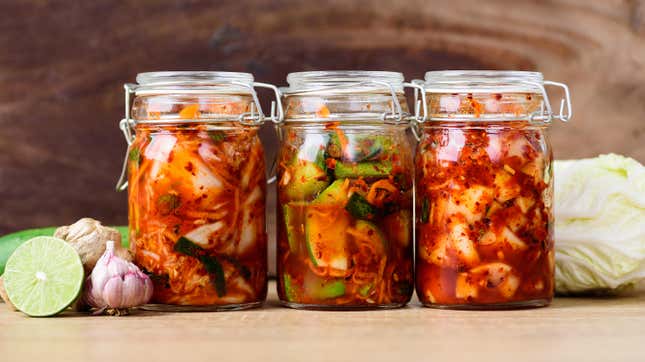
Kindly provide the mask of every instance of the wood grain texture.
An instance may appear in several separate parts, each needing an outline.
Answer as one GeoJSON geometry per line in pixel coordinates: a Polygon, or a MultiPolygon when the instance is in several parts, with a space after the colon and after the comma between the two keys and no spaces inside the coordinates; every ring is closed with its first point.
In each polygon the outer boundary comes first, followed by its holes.
{"type": "MultiPolygon", "coordinates": [[[[320,69],[383,69],[404,71],[408,79],[421,77],[427,69],[517,69],[542,71],[548,79],[569,83],[573,95],[574,119],[569,125],[557,124],[552,127],[552,140],[557,158],[585,157],[608,152],[619,152],[645,162],[645,6],[642,0],[585,0],[517,1],[510,0],[394,1],[339,0],[316,3],[284,0],[224,1],[175,1],[129,0],[116,2],[107,0],[81,1],[6,0],[0,3],[0,140],[0,234],[21,228],[70,223],[83,216],[92,216],[112,225],[126,223],[125,195],[113,192],[126,146],[117,127],[123,108],[121,83],[133,81],[137,72],[156,70],[203,69],[253,72],[260,81],[282,84],[288,71],[320,69]]],[[[263,134],[270,149],[275,149],[275,139],[268,127],[263,134]]]]}
{"type": "Polygon", "coordinates": [[[322,361],[479,361],[484,362],[531,361],[633,361],[642,362],[645,356],[645,325],[644,298],[593,299],[556,299],[553,305],[547,308],[510,311],[443,311],[425,308],[415,302],[403,309],[383,311],[349,312],[329,312],[299,311],[279,307],[276,302],[275,285],[272,281],[267,306],[261,309],[237,312],[168,314],[145,312],[125,317],[92,317],[75,314],[39,319],[29,318],[0,304],[0,349],[4,361],[63,361],[67,362],[86,361],[322,361]]]}

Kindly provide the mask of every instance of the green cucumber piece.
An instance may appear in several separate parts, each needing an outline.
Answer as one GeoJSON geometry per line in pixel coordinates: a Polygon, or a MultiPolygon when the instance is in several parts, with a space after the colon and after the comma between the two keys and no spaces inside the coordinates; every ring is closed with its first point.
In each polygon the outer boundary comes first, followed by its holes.
{"type": "Polygon", "coordinates": [[[368,241],[374,248],[379,255],[384,255],[388,247],[388,241],[384,233],[373,223],[368,221],[362,220],[357,220],[355,226],[355,228],[359,235],[364,236],[363,241],[368,241]]]}
{"type": "Polygon", "coordinates": [[[299,240],[301,240],[303,235],[302,229],[304,228],[304,218],[307,210],[306,209],[307,203],[303,202],[291,202],[283,205],[283,217],[287,239],[291,252],[297,253],[299,248],[299,240]]]}
{"type": "Polygon", "coordinates": [[[316,299],[330,299],[339,297],[345,295],[346,290],[346,286],[343,280],[338,280],[326,281],[320,278],[306,277],[304,286],[305,292],[309,297],[316,299]]]}
{"type": "MultiPolygon", "coordinates": [[[[6,263],[9,257],[17,247],[21,245],[28,240],[38,236],[52,236],[57,228],[58,227],[45,227],[41,228],[28,229],[5,235],[0,237],[0,276],[4,273],[6,263]]],[[[125,248],[129,248],[129,235],[127,226],[110,226],[116,229],[121,233],[122,240],[122,244],[125,248]]]]}
{"type": "Polygon", "coordinates": [[[374,218],[376,210],[364,197],[359,194],[355,192],[351,196],[346,204],[345,208],[354,218],[361,219],[365,219],[369,220],[374,218]]]}
{"type": "Polygon", "coordinates": [[[318,162],[313,162],[301,160],[295,162],[292,166],[293,173],[289,182],[285,188],[286,196],[291,200],[309,200],[329,185],[329,180],[327,175],[326,168],[322,167],[318,162]]]}
{"type": "Polygon", "coordinates": [[[314,205],[345,205],[348,200],[348,188],[344,186],[346,184],[345,180],[335,180],[332,184],[323,190],[316,198],[312,203],[314,205]]]}
{"type": "Polygon", "coordinates": [[[427,223],[429,220],[430,208],[429,199],[425,196],[422,201],[420,217],[420,222],[423,223],[427,223]]]}
{"type": "Polygon", "coordinates": [[[361,296],[366,297],[369,295],[373,287],[373,286],[372,282],[361,287],[358,291],[361,296]]]}
{"type": "Polygon", "coordinates": [[[201,262],[209,276],[215,290],[219,297],[226,295],[226,282],[223,268],[219,260],[215,256],[207,255],[205,249],[195,243],[185,236],[181,236],[174,245],[174,251],[197,259],[201,262]]]}
{"type": "Polygon", "coordinates": [[[343,157],[343,150],[337,132],[334,132],[330,133],[330,140],[327,146],[327,154],[333,158],[340,159],[343,157]]]}
{"type": "Polygon", "coordinates": [[[290,275],[284,272],[283,277],[283,284],[284,294],[288,302],[293,302],[297,300],[297,293],[295,289],[295,287],[292,282],[292,279],[290,275]]]}
{"type": "Polygon", "coordinates": [[[381,135],[357,135],[345,133],[348,143],[344,153],[337,132],[330,133],[330,140],[327,149],[328,154],[333,158],[342,159],[353,162],[360,162],[376,158],[391,149],[392,143],[391,138],[381,135]]]}
{"type": "Polygon", "coordinates": [[[392,165],[390,161],[381,161],[379,162],[346,163],[341,162],[337,162],[335,166],[334,173],[336,178],[356,178],[360,177],[369,178],[380,178],[389,176],[392,171],[392,165]]]}
{"type": "Polygon", "coordinates": [[[308,253],[314,265],[321,267],[331,267],[340,270],[347,270],[349,266],[349,260],[347,246],[348,237],[346,231],[349,226],[350,220],[349,214],[342,208],[330,207],[326,205],[312,205],[308,207],[306,216],[305,229],[305,237],[308,253]]]}

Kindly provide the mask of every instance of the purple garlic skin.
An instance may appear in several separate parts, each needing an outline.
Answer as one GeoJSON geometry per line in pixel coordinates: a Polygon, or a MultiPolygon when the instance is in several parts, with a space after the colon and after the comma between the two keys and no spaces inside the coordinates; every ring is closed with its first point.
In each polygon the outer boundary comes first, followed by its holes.
{"type": "Polygon", "coordinates": [[[114,254],[114,241],[107,241],[105,253],[100,257],[90,276],[86,281],[84,293],[84,298],[88,305],[93,308],[100,311],[108,309],[122,310],[142,305],[148,302],[152,296],[153,290],[153,285],[149,277],[145,274],[134,264],[119,257],[114,254]]]}

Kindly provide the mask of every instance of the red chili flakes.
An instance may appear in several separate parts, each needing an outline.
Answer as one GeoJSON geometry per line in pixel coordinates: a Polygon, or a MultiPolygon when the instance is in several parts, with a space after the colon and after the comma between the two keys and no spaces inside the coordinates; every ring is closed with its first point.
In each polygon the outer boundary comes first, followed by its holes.
{"type": "Polygon", "coordinates": [[[326,130],[334,130],[339,128],[340,124],[340,122],[326,122],[324,126],[326,130]]]}
{"type": "Polygon", "coordinates": [[[325,161],[326,165],[328,169],[335,169],[335,168],[337,161],[336,159],[332,158],[327,158],[325,161]]]}
{"type": "Polygon", "coordinates": [[[188,162],[185,167],[186,170],[193,175],[195,175],[195,170],[194,166],[192,162],[188,162]]]}

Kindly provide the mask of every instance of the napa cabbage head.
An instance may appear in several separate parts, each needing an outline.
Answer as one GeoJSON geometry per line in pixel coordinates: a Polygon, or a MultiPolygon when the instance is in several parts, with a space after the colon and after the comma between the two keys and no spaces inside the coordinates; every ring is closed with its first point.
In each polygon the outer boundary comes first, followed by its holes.
{"type": "Polygon", "coordinates": [[[645,167],[633,159],[613,154],[609,154],[590,159],[558,161],[554,162],[556,276],[556,292],[563,294],[598,292],[618,293],[629,290],[643,290],[645,278],[645,167]]]}

